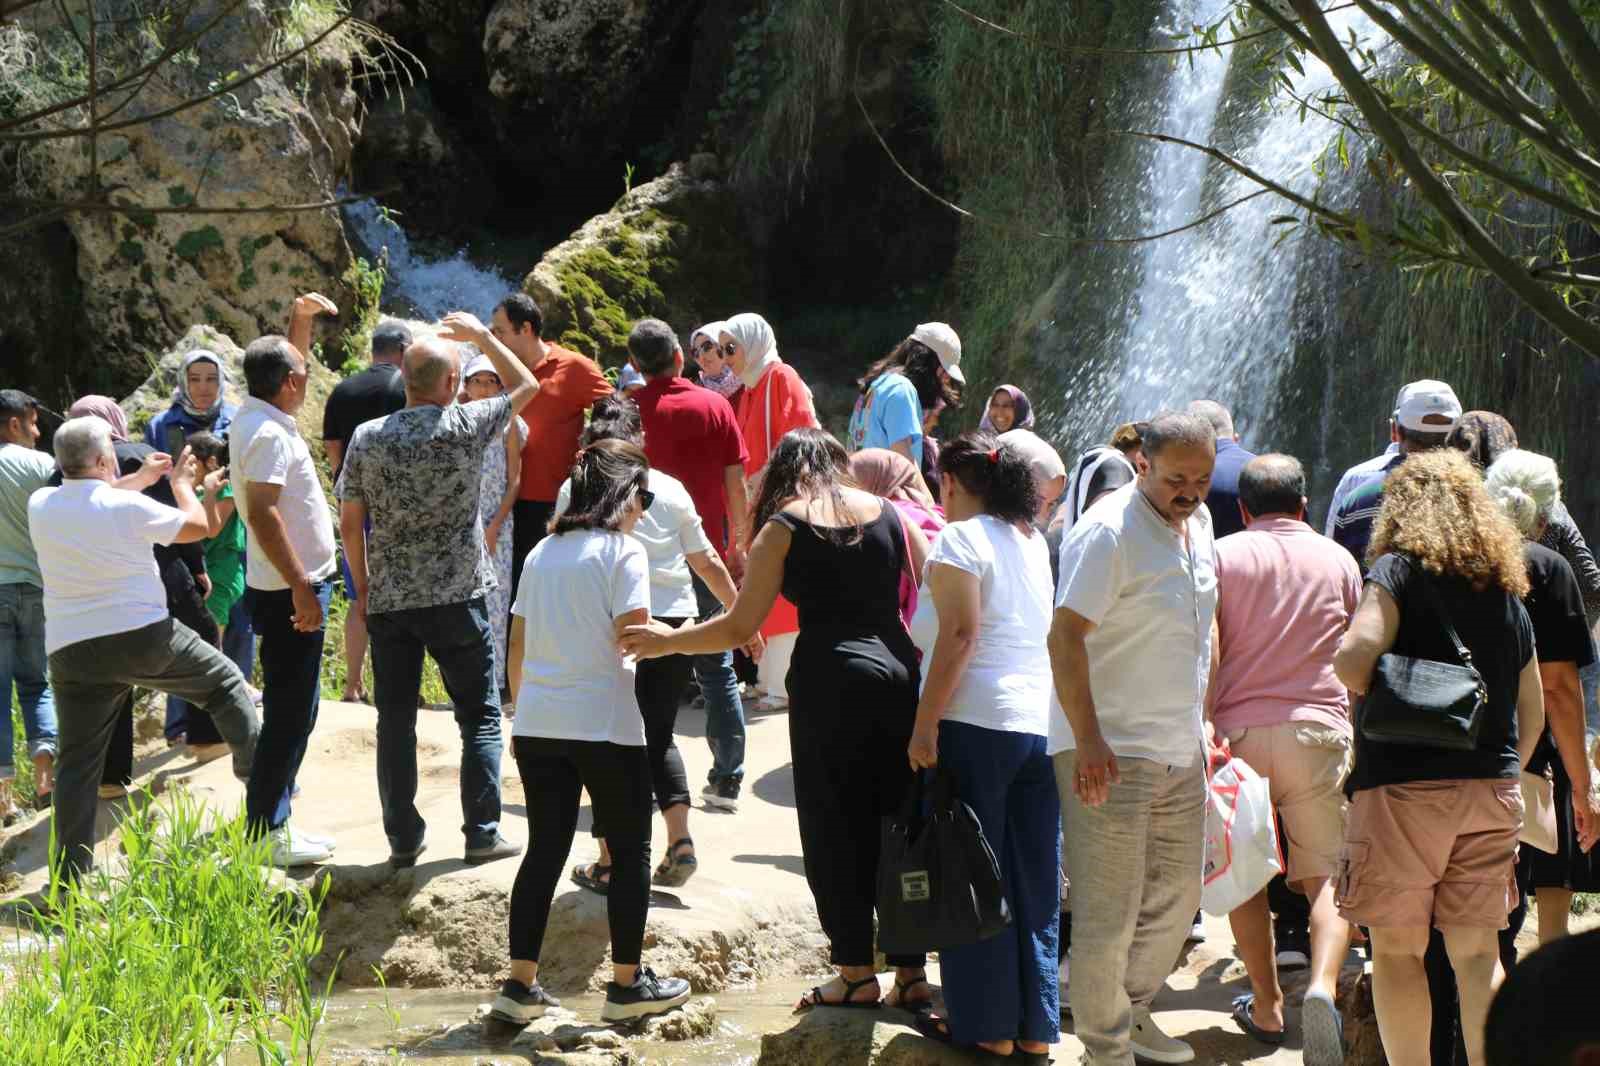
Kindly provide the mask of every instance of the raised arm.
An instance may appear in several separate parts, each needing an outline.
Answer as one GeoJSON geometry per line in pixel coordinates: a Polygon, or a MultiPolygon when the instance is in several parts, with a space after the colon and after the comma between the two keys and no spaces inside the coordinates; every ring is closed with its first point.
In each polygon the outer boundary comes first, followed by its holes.
{"type": "Polygon", "coordinates": [[[330,299],[318,293],[312,292],[295,297],[291,310],[287,338],[305,358],[310,359],[312,341],[313,325],[316,318],[322,315],[338,316],[338,308],[330,299]]]}
{"type": "Polygon", "coordinates": [[[511,410],[514,414],[521,411],[537,392],[540,386],[530,370],[494,336],[490,330],[475,316],[467,312],[455,311],[444,316],[439,337],[449,341],[474,344],[487,356],[508,392],[511,410]]]}

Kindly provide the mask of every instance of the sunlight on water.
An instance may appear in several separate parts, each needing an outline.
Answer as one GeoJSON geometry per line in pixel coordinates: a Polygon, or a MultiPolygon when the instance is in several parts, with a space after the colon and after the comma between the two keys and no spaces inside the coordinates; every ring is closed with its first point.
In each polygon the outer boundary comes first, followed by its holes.
{"type": "Polygon", "coordinates": [[[388,276],[385,285],[384,305],[386,309],[395,301],[410,305],[408,312],[432,322],[451,310],[466,310],[486,320],[496,303],[520,286],[501,273],[472,263],[464,249],[445,259],[435,259],[413,250],[409,237],[396,222],[385,218],[376,200],[366,199],[345,207],[345,218],[356,236],[375,253],[386,247],[388,276]]]}

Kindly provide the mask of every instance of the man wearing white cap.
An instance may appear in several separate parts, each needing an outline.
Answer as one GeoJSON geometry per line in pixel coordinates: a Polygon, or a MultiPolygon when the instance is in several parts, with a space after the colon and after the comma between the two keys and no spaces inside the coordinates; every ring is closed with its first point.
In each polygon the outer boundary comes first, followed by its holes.
{"type": "Polygon", "coordinates": [[[1444,446],[1449,434],[1462,414],[1462,407],[1451,387],[1440,381],[1425,379],[1408,384],[1400,390],[1392,422],[1392,434],[1398,451],[1381,466],[1354,475],[1331,515],[1327,530],[1333,539],[1350,551],[1365,573],[1367,551],[1373,523],[1381,508],[1383,485],[1389,473],[1403,461],[1407,454],[1444,446]]]}
{"type": "Polygon", "coordinates": [[[959,387],[965,383],[960,367],[961,341],[950,325],[938,322],[921,324],[886,356],[873,365],[858,381],[860,392],[850,421],[847,440],[852,451],[864,448],[885,448],[904,455],[920,468],[922,459],[925,412],[935,409],[941,401],[952,407],[959,402],[959,387]]]}
{"type": "Polygon", "coordinates": [[[501,710],[486,595],[496,584],[480,521],[481,476],[487,449],[499,446],[513,413],[527,404],[540,387],[532,373],[475,316],[459,311],[444,317],[440,339],[415,342],[405,349],[403,368],[407,407],[358,427],[350,441],[335,492],[341,502],[340,520],[359,611],[366,615],[374,665],[378,784],[392,867],[413,867],[424,846],[425,824],[414,803],[418,784],[415,729],[424,653],[436,660],[453,701],[462,742],[461,783],[466,861],[472,865],[512,856],[522,849],[500,836],[501,710]],[[455,405],[462,365],[456,343],[471,342],[484,352],[508,392],[490,398],[455,405]],[[363,538],[363,527],[370,517],[371,533],[363,538]]]}

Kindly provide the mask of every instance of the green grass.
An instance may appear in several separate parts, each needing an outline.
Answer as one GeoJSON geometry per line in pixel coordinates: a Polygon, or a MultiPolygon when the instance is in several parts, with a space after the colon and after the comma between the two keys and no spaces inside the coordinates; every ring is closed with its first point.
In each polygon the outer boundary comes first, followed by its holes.
{"type": "MultiPolygon", "coordinates": [[[[345,658],[345,643],[344,624],[351,603],[340,594],[335,594],[331,600],[327,619],[323,658],[321,695],[327,699],[342,699],[348,674],[345,658]]],[[[435,662],[429,656],[424,662],[420,701],[425,704],[446,704],[449,700],[435,662]]],[[[370,700],[374,690],[370,649],[363,666],[363,688],[370,700]]]]}
{"type": "Polygon", "coordinates": [[[132,801],[120,827],[126,863],[116,872],[100,870],[54,900],[50,914],[37,916],[44,946],[19,956],[0,1003],[0,1043],[6,1062],[23,1066],[149,1066],[248,1061],[264,1064],[314,1063],[317,1055],[317,1032],[329,985],[314,983],[308,967],[323,946],[318,926],[319,894],[274,887],[264,875],[268,844],[247,834],[240,817],[219,824],[197,799],[177,791],[166,805],[132,801]]]}
{"type": "Polygon", "coordinates": [[[17,802],[25,809],[30,809],[34,806],[36,797],[33,765],[28,753],[28,746],[25,737],[19,704],[13,695],[10,712],[13,728],[13,760],[16,776],[12,784],[17,802]]]}

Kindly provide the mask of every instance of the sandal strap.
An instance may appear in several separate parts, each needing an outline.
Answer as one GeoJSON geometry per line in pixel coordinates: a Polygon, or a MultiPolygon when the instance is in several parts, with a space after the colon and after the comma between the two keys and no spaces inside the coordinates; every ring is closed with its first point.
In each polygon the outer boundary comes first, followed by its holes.
{"type": "Polygon", "coordinates": [[[875,974],[858,981],[851,981],[840,974],[840,979],[845,986],[844,1001],[848,1002],[853,999],[855,991],[870,984],[876,986],[878,981],[875,974]]]}

